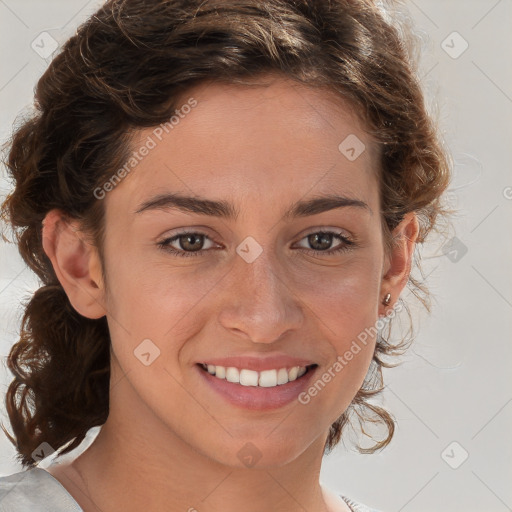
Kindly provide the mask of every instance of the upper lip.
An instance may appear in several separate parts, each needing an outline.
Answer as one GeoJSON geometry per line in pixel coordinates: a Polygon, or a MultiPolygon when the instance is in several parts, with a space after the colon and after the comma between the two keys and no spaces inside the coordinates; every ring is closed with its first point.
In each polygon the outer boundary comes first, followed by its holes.
{"type": "Polygon", "coordinates": [[[198,363],[203,364],[227,367],[233,367],[241,369],[247,369],[255,371],[261,371],[273,369],[290,368],[296,366],[309,366],[315,363],[307,359],[294,357],[285,355],[271,355],[263,356],[234,356],[222,358],[207,358],[198,363]]]}

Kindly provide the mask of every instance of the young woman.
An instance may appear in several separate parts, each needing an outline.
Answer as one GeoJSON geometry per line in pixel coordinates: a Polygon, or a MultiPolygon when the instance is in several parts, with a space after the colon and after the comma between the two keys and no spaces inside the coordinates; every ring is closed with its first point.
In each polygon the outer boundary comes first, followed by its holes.
{"type": "Polygon", "coordinates": [[[369,0],[293,0],[181,1],[111,0],[92,16],[63,47],[36,86],[36,114],[15,132],[6,163],[16,186],[3,205],[4,216],[15,230],[21,255],[44,283],[27,305],[20,338],[7,360],[14,377],[5,401],[14,435],[9,436],[26,471],[0,479],[0,510],[104,511],[307,511],[327,512],[370,509],[319,484],[322,457],[335,447],[352,416],[384,424],[388,434],[366,452],[381,449],[391,441],[394,425],[390,413],[366,400],[382,390],[381,368],[398,347],[382,336],[382,327],[390,324],[405,285],[422,290],[411,274],[415,245],[424,241],[443,213],[441,197],[449,182],[449,169],[409,60],[406,44],[379,4],[369,0]],[[54,451],[66,453],[77,447],[94,425],[102,428],[90,447],[70,463],[37,468],[37,462],[54,451]]]}

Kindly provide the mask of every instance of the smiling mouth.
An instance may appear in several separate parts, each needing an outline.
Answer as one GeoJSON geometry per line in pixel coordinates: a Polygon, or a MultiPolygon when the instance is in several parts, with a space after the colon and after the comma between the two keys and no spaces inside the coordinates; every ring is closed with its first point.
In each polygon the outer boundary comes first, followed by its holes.
{"type": "Polygon", "coordinates": [[[232,383],[250,387],[274,387],[281,386],[299,379],[319,365],[316,364],[305,366],[295,366],[287,368],[278,368],[260,371],[256,371],[242,368],[220,366],[202,363],[198,365],[202,370],[221,380],[225,380],[232,383]]]}

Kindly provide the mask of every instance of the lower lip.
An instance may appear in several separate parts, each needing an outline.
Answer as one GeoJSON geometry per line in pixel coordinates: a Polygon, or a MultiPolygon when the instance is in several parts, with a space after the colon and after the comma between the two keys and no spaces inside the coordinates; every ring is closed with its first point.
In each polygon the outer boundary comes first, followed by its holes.
{"type": "Polygon", "coordinates": [[[294,381],[273,387],[244,386],[240,384],[230,382],[225,379],[220,379],[212,375],[207,371],[203,369],[200,365],[195,365],[207,384],[226,399],[231,404],[241,408],[253,410],[270,410],[282,407],[296,400],[299,394],[307,388],[318,366],[308,368],[308,371],[302,376],[294,381]]]}

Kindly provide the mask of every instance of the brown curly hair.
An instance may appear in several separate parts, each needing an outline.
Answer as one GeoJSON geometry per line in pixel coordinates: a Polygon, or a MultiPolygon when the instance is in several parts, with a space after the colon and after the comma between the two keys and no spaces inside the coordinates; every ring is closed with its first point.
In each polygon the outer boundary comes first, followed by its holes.
{"type": "MultiPolygon", "coordinates": [[[[22,258],[43,282],[25,306],[19,338],[6,359],[14,378],[6,394],[6,406],[15,437],[2,428],[17,450],[17,456],[24,467],[36,465],[32,453],[44,441],[63,454],[79,446],[90,428],[104,424],[109,413],[110,339],[106,317],[91,320],[79,314],[70,303],[42,246],[42,221],[49,210],[56,208],[82,224],[103,259],[104,203],[92,194],[126,161],[130,152],[130,133],[139,128],[156,126],[168,120],[186,89],[205,80],[236,84],[272,71],[311,87],[320,87],[333,91],[355,108],[370,133],[380,144],[380,191],[382,227],[387,249],[393,245],[392,231],[407,212],[415,211],[420,221],[419,244],[447,212],[440,200],[449,183],[450,169],[448,158],[429,114],[402,29],[389,21],[382,8],[371,0],[153,0],[110,0],[91,16],[63,46],[36,85],[34,113],[15,129],[4,160],[15,187],[2,204],[1,217],[12,227],[22,258]]],[[[388,412],[367,400],[382,391],[382,366],[392,366],[384,357],[401,353],[409,342],[404,337],[398,344],[379,336],[367,378],[348,409],[331,425],[324,451],[329,452],[339,441],[343,429],[354,412],[359,419],[386,425],[389,435],[370,448],[358,448],[369,453],[388,445],[394,432],[394,420],[388,412]]],[[[410,275],[408,286],[430,312],[427,289],[410,275]]]]}

